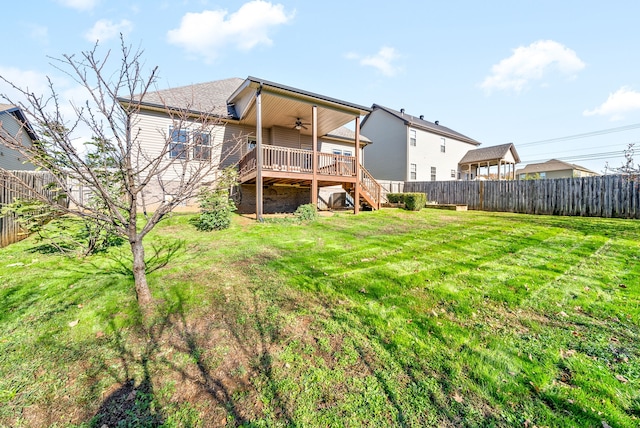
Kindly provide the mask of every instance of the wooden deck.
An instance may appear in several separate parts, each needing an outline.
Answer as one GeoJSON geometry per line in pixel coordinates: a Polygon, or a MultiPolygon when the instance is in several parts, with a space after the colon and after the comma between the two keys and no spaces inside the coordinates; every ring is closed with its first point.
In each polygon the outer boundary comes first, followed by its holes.
{"type": "MultiPolygon", "coordinates": [[[[315,178],[319,187],[341,185],[346,191],[352,192],[355,187],[358,169],[360,173],[360,197],[374,209],[379,209],[381,201],[381,187],[364,167],[356,168],[356,160],[355,156],[349,156],[317,152],[317,169],[314,175],[313,166],[313,152],[308,150],[286,148],[286,147],[263,145],[262,179],[264,185],[281,184],[304,186],[311,186],[315,178]]],[[[257,176],[257,161],[256,150],[254,149],[241,158],[239,165],[239,179],[242,184],[255,184],[257,176]]]]}

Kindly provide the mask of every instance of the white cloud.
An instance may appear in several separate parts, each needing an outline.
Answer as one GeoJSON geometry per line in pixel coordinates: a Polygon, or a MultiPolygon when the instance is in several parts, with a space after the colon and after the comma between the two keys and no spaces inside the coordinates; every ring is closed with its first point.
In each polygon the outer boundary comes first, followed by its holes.
{"type": "Polygon", "coordinates": [[[47,79],[46,75],[36,71],[27,70],[23,70],[13,67],[0,66],[0,75],[3,79],[0,79],[0,102],[7,102],[6,98],[15,103],[25,102],[26,101],[18,91],[14,89],[11,85],[5,82],[5,80],[12,83],[28,92],[36,94],[42,94],[47,92],[47,79]]]}
{"type": "Polygon", "coordinates": [[[480,86],[488,92],[495,90],[512,90],[519,93],[532,82],[541,80],[551,72],[556,71],[563,75],[572,77],[585,67],[585,63],[577,56],[576,52],[555,41],[549,40],[539,40],[526,47],[521,46],[513,50],[513,54],[509,57],[492,66],[491,74],[487,76],[480,86]]]}
{"type": "Polygon", "coordinates": [[[615,92],[610,94],[607,100],[598,107],[592,110],[585,110],[583,113],[584,116],[592,116],[596,115],[605,116],[609,116],[612,121],[625,119],[623,114],[635,110],[640,110],[640,92],[635,91],[627,87],[623,87],[615,92]]]}
{"type": "Polygon", "coordinates": [[[129,33],[133,28],[133,23],[125,19],[121,20],[118,24],[106,19],[102,19],[97,21],[91,29],[85,33],[85,39],[91,42],[95,42],[98,41],[103,42],[112,38],[116,37],[121,33],[125,35],[129,33]]]}
{"type": "Polygon", "coordinates": [[[100,0],[58,0],[59,3],[66,7],[67,7],[79,10],[90,10],[94,8],[98,4],[100,0]]]}
{"type": "MultiPolygon", "coordinates": [[[[0,76],[7,81],[12,83],[24,91],[33,94],[37,97],[43,97],[44,102],[51,96],[47,75],[37,71],[20,69],[13,67],[7,67],[0,65],[0,76]]],[[[86,89],[64,76],[51,76],[53,84],[59,98],[59,104],[60,112],[66,120],[73,121],[76,116],[72,103],[79,107],[84,105],[85,100],[90,99],[86,89]]],[[[15,104],[23,104],[30,110],[30,105],[20,91],[13,88],[12,85],[0,79],[0,103],[11,102],[15,104]]],[[[91,132],[85,124],[80,123],[74,132],[74,140],[79,143],[90,140],[91,132]]],[[[55,107],[51,100],[46,107],[51,110],[55,107]]]]}
{"type": "Polygon", "coordinates": [[[206,10],[200,13],[187,13],[182,18],[179,28],[168,31],[167,36],[168,42],[182,47],[188,52],[204,57],[205,61],[212,62],[218,57],[225,46],[231,45],[242,50],[249,50],[258,45],[264,45],[269,46],[273,43],[269,35],[270,30],[279,25],[287,23],[294,17],[294,13],[285,13],[283,4],[274,4],[261,0],[254,0],[244,4],[235,12],[230,14],[225,10],[206,10]]]}
{"type": "Polygon", "coordinates": [[[354,53],[350,53],[345,56],[349,59],[358,60],[360,65],[374,67],[384,75],[387,76],[394,76],[402,69],[399,67],[392,64],[401,57],[394,47],[384,46],[375,54],[368,56],[362,56],[354,53]]]}

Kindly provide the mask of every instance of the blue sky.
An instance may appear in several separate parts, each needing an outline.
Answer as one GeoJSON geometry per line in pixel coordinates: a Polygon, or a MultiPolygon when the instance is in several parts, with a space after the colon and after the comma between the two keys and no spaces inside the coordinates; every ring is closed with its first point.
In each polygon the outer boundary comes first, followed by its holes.
{"type": "MultiPolygon", "coordinates": [[[[240,1],[177,0],[171,1],[65,0],[16,1],[3,5],[5,42],[0,60],[0,75],[35,92],[44,90],[45,76],[51,76],[62,94],[70,98],[79,96],[72,82],[53,67],[51,59],[91,49],[98,39],[100,47],[118,49],[118,33],[124,33],[127,42],[143,49],[147,67],[159,66],[159,89],[228,78],[253,76],[367,106],[377,103],[440,123],[481,142],[484,147],[513,141],[524,163],[558,158],[602,172],[606,163],[619,167],[626,145],[640,141],[640,31],[637,24],[640,8],[638,0],[565,0],[405,1],[379,2],[355,0],[343,1],[262,0],[240,1]]],[[[10,87],[0,81],[0,93],[12,94],[10,87]]]]}

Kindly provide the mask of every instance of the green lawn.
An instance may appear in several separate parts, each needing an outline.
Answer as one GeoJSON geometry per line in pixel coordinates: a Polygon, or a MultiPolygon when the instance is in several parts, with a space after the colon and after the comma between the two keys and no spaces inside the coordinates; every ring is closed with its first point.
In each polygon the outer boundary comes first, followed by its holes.
{"type": "Polygon", "coordinates": [[[373,212],[336,214],[309,224],[255,223],[237,215],[230,230],[210,233],[196,231],[184,215],[176,215],[162,223],[147,244],[148,256],[168,257],[169,263],[148,275],[154,296],[160,300],[158,315],[150,326],[141,322],[130,277],[122,267],[127,248],[81,259],[37,252],[32,238],[0,250],[0,427],[183,426],[296,426],[303,427],[412,426],[635,427],[640,425],[640,221],[429,210],[411,212],[394,208],[373,212]]]}

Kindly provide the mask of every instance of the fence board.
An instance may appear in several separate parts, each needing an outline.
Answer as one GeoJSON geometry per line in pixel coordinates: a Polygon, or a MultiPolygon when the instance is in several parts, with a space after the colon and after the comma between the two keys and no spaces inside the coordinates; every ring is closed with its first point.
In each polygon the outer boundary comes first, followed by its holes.
{"type": "MultiPolygon", "coordinates": [[[[47,188],[49,184],[55,181],[53,175],[47,172],[25,171],[12,171],[9,173],[0,169],[0,207],[11,203],[16,199],[33,199],[36,193],[45,195],[53,201],[58,191],[47,188]],[[20,181],[27,185],[23,186],[20,181]]],[[[9,245],[26,237],[13,215],[0,216],[0,248],[9,245]]]]}
{"type": "Polygon", "coordinates": [[[634,176],[606,175],[607,176],[534,180],[500,181],[448,181],[404,182],[404,192],[424,192],[428,200],[444,204],[466,204],[469,209],[534,214],[623,218],[640,219],[640,177],[634,176]]]}

